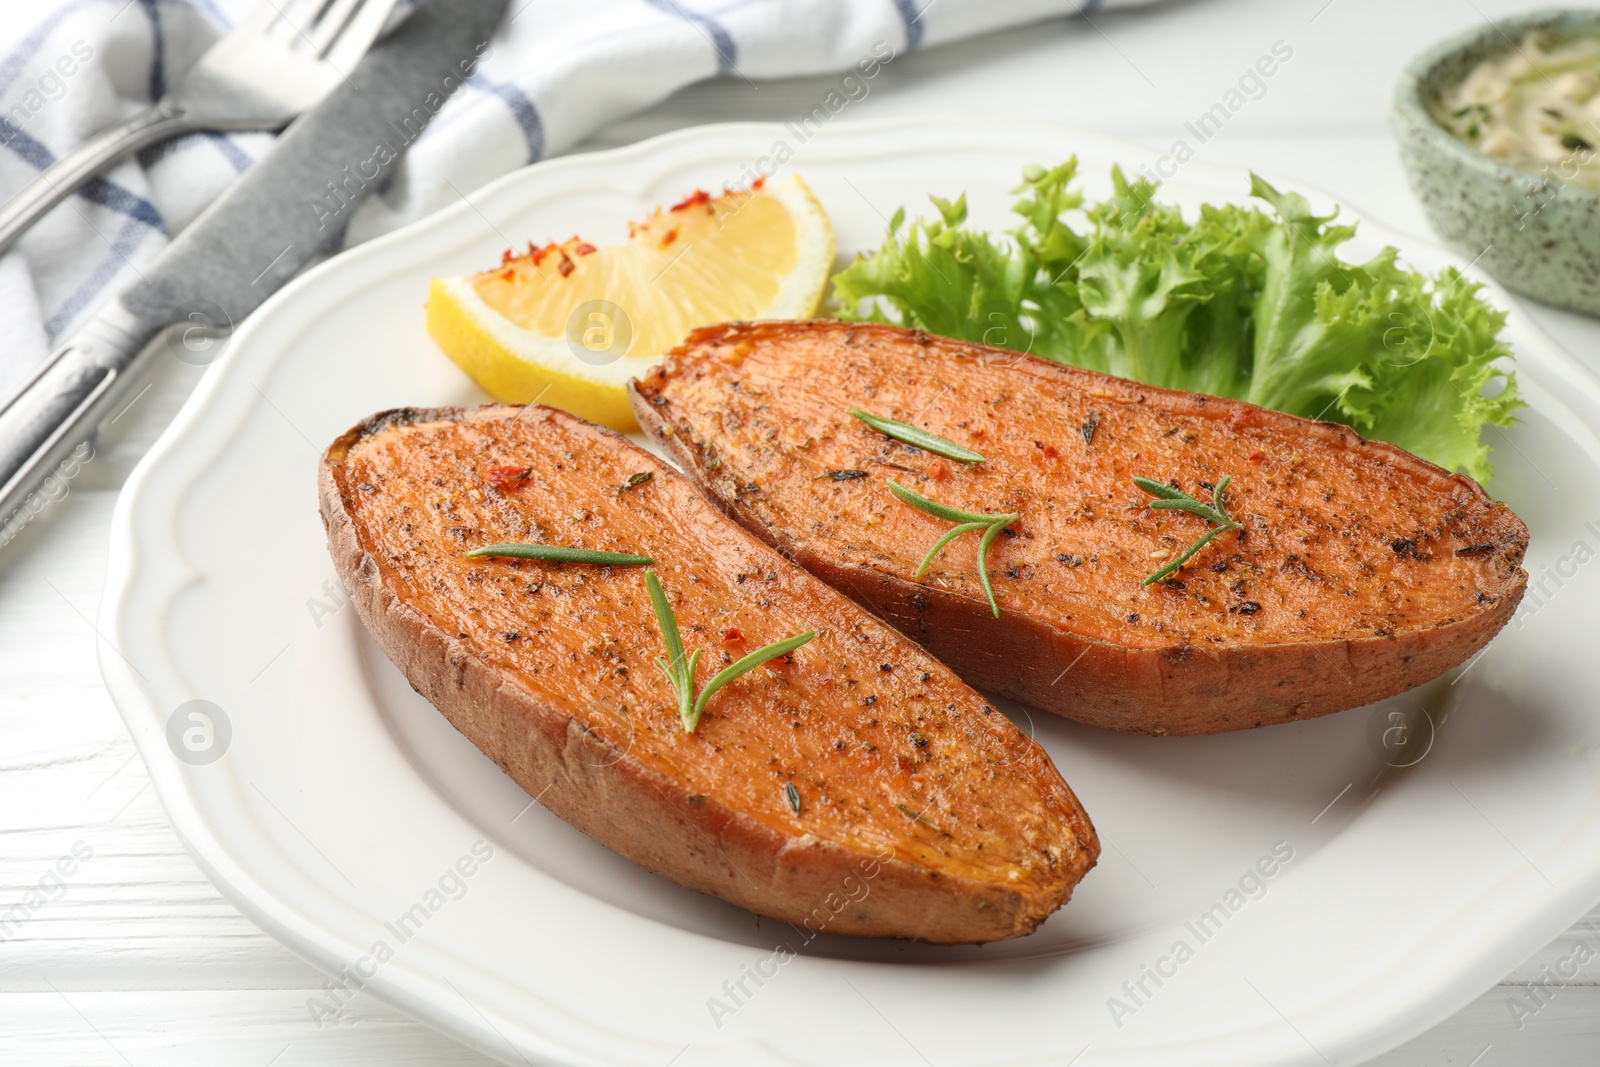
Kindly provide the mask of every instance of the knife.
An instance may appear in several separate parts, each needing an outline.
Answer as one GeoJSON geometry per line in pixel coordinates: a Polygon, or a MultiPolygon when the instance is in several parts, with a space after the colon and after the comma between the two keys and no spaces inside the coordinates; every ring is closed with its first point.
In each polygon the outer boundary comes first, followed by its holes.
{"type": "Polygon", "coordinates": [[[329,96],[287,129],[269,153],[229,187],[142,272],[144,280],[111,302],[60,345],[25,387],[0,412],[0,546],[43,507],[38,489],[53,472],[67,478],[77,468],[72,455],[127,393],[160,347],[148,343],[174,324],[186,322],[210,335],[228,331],[292,276],[345,227],[361,200],[395,170],[403,153],[445,101],[476,71],[509,0],[426,0],[385,40],[373,47],[329,96]]]}

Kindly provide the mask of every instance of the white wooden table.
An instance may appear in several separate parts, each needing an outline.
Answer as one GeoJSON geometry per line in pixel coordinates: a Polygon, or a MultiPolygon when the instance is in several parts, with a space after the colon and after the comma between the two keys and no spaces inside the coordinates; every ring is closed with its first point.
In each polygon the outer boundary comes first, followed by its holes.
{"type": "MultiPolygon", "coordinates": [[[[364,995],[334,1024],[315,1027],[305,1005],[323,978],[225,903],[179,846],[100,680],[95,662],[94,623],[102,584],[109,518],[119,485],[196,380],[197,372],[173,360],[152,372],[150,389],[110,431],[71,493],[0,554],[0,921],[74,846],[93,853],[27,922],[0,930],[0,1064],[279,1067],[299,1065],[477,1065],[489,1062],[364,995]]],[[[1405,184],[1387,126],[1389,95],[1402,63],[1433,40],[1524,5],[1503,0],[1205,0],[1166,4],[1146,13],[1058,21],[896,59],[836,121],[953,114],[1025,116],[1120,134],[1165,150],[1205,110],[1278,40],[1294,50],[1265,89],[1198,150],[1200,160],[1237,163],[1318,185],[1399,230],[1426,235],[1427,225],[1405,184]]],[[[1600,949],[1599,909],[1444,1025],[1374,1062],[1389,1067],[1456,1064],[1590,1067],[1600,1061],[1600,962],[1517,1025],[1507,1001],[1577,940],[1600,949]]],[[[584,148],[604,148],[706,121],[795,118],[821,101],[830,77],[757,85],[730,77],[697,86],[596,136],[584,148]]],[[[1536,306],[1530,312],[1576,355],[1600,372],[1600,323],[1536,306]]]]}

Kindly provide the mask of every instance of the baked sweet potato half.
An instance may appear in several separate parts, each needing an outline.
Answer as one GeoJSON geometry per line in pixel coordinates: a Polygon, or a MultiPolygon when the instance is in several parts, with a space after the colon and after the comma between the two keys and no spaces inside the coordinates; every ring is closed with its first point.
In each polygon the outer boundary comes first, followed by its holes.
{"type": "Polygon", "coordinates": [[[1512,615],[1525,587],[1526,527],[1475,482],[1349,430],[1216,397],[1158,389],[1005,351],[881,325],[809,321],[725,325],[698,331],[632,387],[637,418],[741,524],[923,645],[972,684],[1098,727],[1155,734],[1208,734],[1312,717],[1379,700],[1431,680],[1480,650],[1512,615]],[[945,546],[921,581],[914,576],[925,553],[953,524],[891,495],[890,479],[930,500],[970,512],[1018,514],[985,555],[999,617],[979,581],[977,534],[945,546]],[[982,455],[981,463],[949,459],[885,435],[847,412],[853,408],[921,428],[982,455]],[[1133,482],[1139,475],[1210,504],[1225,475],[1224,508],[1241,529],[1226,529],[1198,514],[1148,507],[1156,497],[1133,482]],[[1150,585],[1143,581],[1211,530],[1221,530],[1186,565],[1150,585]]]}
{"type": "Polygon", "coordinates": [[[1093,826],[1044,751],[932,656],[734,524],[690,481],[623,438],[552,408],[487,407],[478,409],[400,410],[377,415],[334,441],[320,469],[320,504],[334,562],[369,632],[420,693],[546,808],[643,867],[678,883],[816,932],[914,938],[941,943],[981,942],[1024,935],[1064,902],[1099,853],[1093,826]],[[650,556],[688,649],[703,652],[698,683],[748,651],[814,629],[810,643],[718,689],[692,733],[681,723],[671,687],[653,663],[665,651],[642,568],[462,555],[475,547],[530,542],[650,556]]]}

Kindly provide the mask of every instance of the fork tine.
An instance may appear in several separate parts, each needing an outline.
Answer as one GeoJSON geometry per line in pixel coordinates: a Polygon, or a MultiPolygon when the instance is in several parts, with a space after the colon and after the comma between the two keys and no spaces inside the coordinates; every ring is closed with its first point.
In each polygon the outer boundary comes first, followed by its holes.
{"type": "Polygon", "coordinates": [[[328,51],[323,54],[324,61],[338,71],[345,71],[354,66],[368,50],[387,22],[398,0],[360,0],[360,7],[347,22],[328,51]]]}
{"type": "Polygon", "coordinates": [[[360,4],[362,0],[334,0],[322,14],[310,36],[310,44],[319,56],[325,55],[329,47],[360,4]]]}

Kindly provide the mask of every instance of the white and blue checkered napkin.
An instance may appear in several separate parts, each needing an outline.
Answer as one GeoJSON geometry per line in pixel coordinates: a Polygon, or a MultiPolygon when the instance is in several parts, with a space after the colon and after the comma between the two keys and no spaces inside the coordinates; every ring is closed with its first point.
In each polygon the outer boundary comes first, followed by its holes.
{"type": "MultiPolygon", "coordinates": [[[[514,0],[477,72],[443,106],[421,137],[410,146],[399,173],[354,213],[339,241],[352,244],[416,219],[514,168],[557,154],[603,126],[695,82],[721,74],[753,80],[838,71],[1002,27],[1142,0],[570,0],[514,0]]],[[[202,133],[147,148],[107,171],[49,215],[0,260],[0,397],[8,396],[71,328],[112,295],[139,280],[139,272],[218,192],[270,147],[273,135],[202,133]]],[[[150,103],[258,0],[66,0],[41,17],[34,0],[12,0],[0,18],[0,196],[11,196],[62,154],[102,128],[150,103]]]]}

